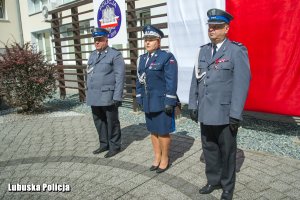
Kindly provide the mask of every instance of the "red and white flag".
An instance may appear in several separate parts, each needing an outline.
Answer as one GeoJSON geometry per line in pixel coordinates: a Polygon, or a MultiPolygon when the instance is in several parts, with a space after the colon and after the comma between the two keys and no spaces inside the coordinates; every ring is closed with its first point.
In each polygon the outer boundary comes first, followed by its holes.
{"type": "Polygon", "coordinates": [[[195,60],[197,50],[200,46],[209,42],[207,34],[207,10],[211,8],[217,8],[224,9],[235,17],[230,24],[229,39],[243,43],[248,49],[252,78],[249,92],[245,108],[247,110],[296,116],[300,116],[300,41],[299,37],[300,31],[299,21],[300,17],[300,0],[292,0],[288,1],[284,0],[213,0],[168,0],[168,15],[169,37],[170,51],[174,53],[179,65],[179,72],[178,95],[183,102],[188,103],[190,81],[195,60]]]}

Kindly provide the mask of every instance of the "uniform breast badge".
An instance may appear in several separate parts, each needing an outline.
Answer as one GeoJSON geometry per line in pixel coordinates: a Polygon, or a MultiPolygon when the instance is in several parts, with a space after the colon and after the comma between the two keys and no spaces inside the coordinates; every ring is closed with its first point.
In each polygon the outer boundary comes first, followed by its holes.
{"type": "Polygon", "coordinates": [[[213,67],[217,70],[221,69],[220,68],[218,64],[221,63],[229,61],[228,60],[224,58],[220,59],[222,58],[218,59],[215,61],[215,66],[213,67]]]}

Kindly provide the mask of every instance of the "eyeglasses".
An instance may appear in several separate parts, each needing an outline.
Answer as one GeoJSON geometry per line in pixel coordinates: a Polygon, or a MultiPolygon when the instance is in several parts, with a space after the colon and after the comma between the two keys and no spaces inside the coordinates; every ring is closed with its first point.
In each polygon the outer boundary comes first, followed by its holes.
{"type": "Polygon", "coordinates": [[[226,26],[226,24],[209,24],[208,29],[219,30],[220,29],[224,29],[226,26]]]}
{"type": "Polygon", "coordinates": [[[105,37],[96,37],[98,38],[94,38],[94,42],[104,42],[108,39],[105,37]]]}

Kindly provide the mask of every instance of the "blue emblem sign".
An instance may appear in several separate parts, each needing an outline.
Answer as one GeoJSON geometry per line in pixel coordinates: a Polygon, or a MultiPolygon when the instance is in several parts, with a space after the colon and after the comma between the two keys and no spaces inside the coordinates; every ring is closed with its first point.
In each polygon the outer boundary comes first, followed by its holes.
{"type": "Polygon", "coordinates": [[[120,29],[122,19],[121,14],[120,8],[116,1],[114,0],[104,0],[100,5],[98,11],[97,17],[97,21],[98,27],[104,28],[108,30],[109,32],[108,38],[112,38],[116,36],[120,29]]]}

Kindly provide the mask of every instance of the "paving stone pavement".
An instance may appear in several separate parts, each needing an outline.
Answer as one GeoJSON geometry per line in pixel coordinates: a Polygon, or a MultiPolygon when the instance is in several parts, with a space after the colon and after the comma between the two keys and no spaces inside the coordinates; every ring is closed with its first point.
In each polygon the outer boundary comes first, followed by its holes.
{"type": "MultiPolygon", "coordinates": [[[[144,124],[132,124],[129,119],[121,122],[123,143],[122,152],[111,158],[104,158],[104,153],[95,156],[91,152],[98,147],[97,134],[91,116],[83,114],[79,115],[59,117],[21,116],[13,118],[1,117],[0,122],[0,199],[120,199],[124,200],[129,199],[197,199],[210,200],[219,199],[223,191],[219,190],[207,195],[200,195],[197,190],[206,183],[204,164],[200,161],[201,149],[201,141],[187,136],[172,135],[172,142],[170,150],[170,155],[172,166],[168,171],[159,175],[148,170],[152,162],[152,149],[149,135],[144,124]],[[41,191],[21,192],[15,192],[9,191],[18,184],[31,186],[33,191],[32,184],[36,187],[41,186],[41,191]],[[58,191],[69,187],[71,192],[58,191]],[[60,189],[54,189],[58,183],[60,189]]],[[[240,157],[237,163],[241,168],[237,176],[236,188],[234,194],[234,199],[285,199],[300,199],[300,161],[284,157],[276,156],[270,154],[245,150],[240,150],[238,154],[246,157],[240,157]]]]}

